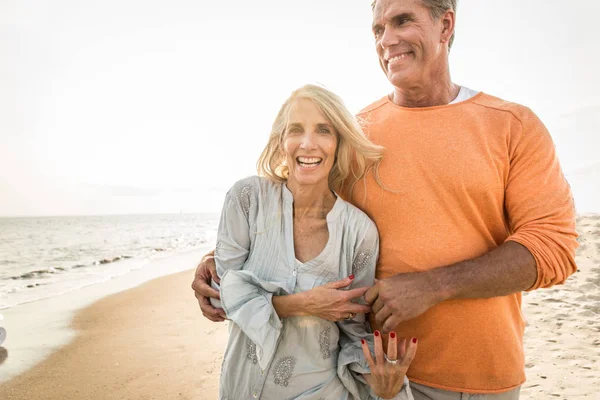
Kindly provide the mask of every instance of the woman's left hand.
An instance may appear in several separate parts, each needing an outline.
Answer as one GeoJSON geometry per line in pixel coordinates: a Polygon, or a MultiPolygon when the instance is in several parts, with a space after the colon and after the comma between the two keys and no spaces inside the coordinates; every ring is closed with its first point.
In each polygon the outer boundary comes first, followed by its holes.
{"type": "Polygon", "coordinates": [[[406,347],[406,339],[401,340],[399,343],[395,332],[391,332],[389,336],[387,354],[384,354],[381,333],[375,330],[374,337],[375,361],[373,358],[367,343],[363,338],[362,343],[362,348],[372,374],[364,374],[365,379],[375,394],[384,399],[392,399],[401,391],[406,373],[415,355],[417,346],[417,338],[411,339],[406,347]]]}

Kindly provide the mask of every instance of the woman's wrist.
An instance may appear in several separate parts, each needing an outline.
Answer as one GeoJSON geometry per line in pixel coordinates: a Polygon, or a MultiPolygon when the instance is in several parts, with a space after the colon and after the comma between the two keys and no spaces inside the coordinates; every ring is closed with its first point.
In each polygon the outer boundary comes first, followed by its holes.
{"type": "Polygon", "coordinates": [[[279,317],[284,318],[294,316],[305,316],[310,315],[308,311],[308,297],[305,292],[304,292],[294,294],[281,296],[273,296],[272,300],[273,306],[279,317]]]}

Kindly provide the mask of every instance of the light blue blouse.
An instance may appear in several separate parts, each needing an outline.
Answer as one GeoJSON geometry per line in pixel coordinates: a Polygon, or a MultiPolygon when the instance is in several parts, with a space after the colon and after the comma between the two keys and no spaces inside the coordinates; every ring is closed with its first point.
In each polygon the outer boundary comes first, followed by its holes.
{"type": "MultiPolygon", "coordinates": [[[[221,302],[212,304],[222,307],[231,321],[229,325],[229,338],[222,365],[219,399],[224,400],[261,399],[266,400],[300,399],[304,400],[321,399],[349,400],[378,399],[370,390],[361,375],[370,372],[360,345],[361,338],[367,340],[373,349],[372,335],[364,314],[358,314],[355,318],[335,323],[312,316],[279,318],[272,304],[272,296],[298,293],[355,274],[351,288],[372,286],[378,252],[378,234],[375,224],[360,210],[338,197],[332,209],[326,216],[329,238],[324,250],[313,260],[303,263],[295,259],[293,237],[293,196],[284,184],[277,184],[261,177],[250,177],[236,183],[226,196],[218,231],[215,260],[220,281],[221,302]]],[[[396,399],[412,400],[406,378],[405,386],[396,399]]]]}

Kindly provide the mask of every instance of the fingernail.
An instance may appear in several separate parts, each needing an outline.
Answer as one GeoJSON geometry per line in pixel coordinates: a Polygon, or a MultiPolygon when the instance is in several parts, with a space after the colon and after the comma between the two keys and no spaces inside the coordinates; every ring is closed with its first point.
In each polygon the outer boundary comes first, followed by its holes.
{"type": "Polygon", "coordinates": [[[417,342],[417,338],[412,338],[412,342],[416,344],[417,342]]]}
{"type": "Polygon", "coordinates": [[[352,280],[356,277],[354,276],[356,275],[352,274],[349,276],[350,280],[352,280]]]}
{"type": "Polygon", "coordinates": [[[366,343],[364,339],[361,339],[361,343],[364,344],[366,343]]]}
{"type": "Polygon", "coordinates": [[[390,336],[393,340],[396,336],[396,333],[395,332],[391,332],[390,335],[390,336]]]}
{"type": "Polygon", "coordinates": [[[378,337],[380,336],[380,333],[377,329],[374,333],[375,336],[378,337]]]}

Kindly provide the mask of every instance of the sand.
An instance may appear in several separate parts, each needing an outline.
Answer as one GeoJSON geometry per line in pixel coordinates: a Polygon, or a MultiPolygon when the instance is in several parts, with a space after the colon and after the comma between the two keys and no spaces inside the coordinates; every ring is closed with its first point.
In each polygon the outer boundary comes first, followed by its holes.
{"type": "MultiPolygon", "coordinates": [[[[137,287],[105,298],[77,313],[72,322],[72,327],[77,334],[71,342],[31,369],[0,386],[0,399],[199,399],[217,399],[219,370],[227,335],[227,323],[215,324],[203,318],[190,288],[192,270],[157,279],[137,287]]],[[[600,260],[600,216],[578,217],[581,247],[577,256],[579,270],[565,285],[524,294],[524,311],[527,321],[525,342],[528,380],[523,387],[521,399],[600,399],[600,260]]],[[[0,364],[7,349],[0,347],[0,364]]]]}
{"type": "Polygon", "coordinates": [[[577,252],[578,271],[563,285],[524,294],[524,312],[527,322],[525,341],[527,381],[522,388],[523,399],[600,399],[600,216],[586,216],[577,218],[580,247],[577,252]]]}

